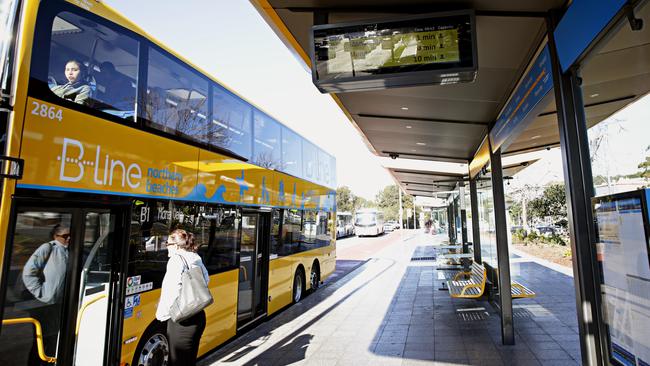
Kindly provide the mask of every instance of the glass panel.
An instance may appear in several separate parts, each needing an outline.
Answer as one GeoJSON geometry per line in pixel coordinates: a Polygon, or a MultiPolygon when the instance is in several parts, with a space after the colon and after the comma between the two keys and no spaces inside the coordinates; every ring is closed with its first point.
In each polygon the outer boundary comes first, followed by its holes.
{"type": "Polygon", "coordinates": [[[491,175],[489,174],[477,177],[477,189],[479,216],[479,223],[481,250],[481,260],[495,268],[497,267],[496,234],[495,216],[494,209],[493,196],[491,180],[491,175]]]}
{"type": "Polygon", "coordinates": [[[317,231],[317,212],[313,211],[304,211],[304,218],[303,222],[302,229],[301,251],[313,249],[315,247],[317,231]]]}
{"type": "Polygon", "coordinates": [[[330,244],[331,236],[331,229],[330,225],[332,217],[330,212],[319,211],[317,215],[317,221],[316,225],[317,227],[316,238],[317,246],[320,247],[326,246],[330,244]]]}
{"type": "Polygon", "coordinates": [[[213,85],[213,104],[212,123],[208,125],[207,140],[211,145],[227,149],[249,160],[252,155],[252,130],[251,126],[252,108],[246,103],[234,95],[218,85],[213,85]]]}
{"type": "Polygon", "coordinates": [[[297,177],[302,177],[302,139],[299,135],[287,128],[283,128],[282,133],[282,171],[297,177]]]}
{"type": "Polygon", "coordinates": [[[317,182],[318,170],[318,151],[315,145],[310,142],[306,140],[303,140],[303,178],[309,180],[313,182],[317,182]]]}
{"type": "Polygon", "coordinates": [[[330,156],[330,181],[328,187],[333,188],[337,187],[337,183],[336,164],[336,160],[334,156],[330,156]]]}
{"type": "Polygon", "coordinates": [[[284,211],[284,219],[282,228],[283,244],[281,251],[282,255],[289,255],[300,251],[301,225],[301,211],[293,209],[284,211]]]}
{"type": "Polygon", "coordinates": [[[208,92],[208,81],[185,65],[168,56],[150,47],[149,56],[147,90],[143,116],[151,127],[173,134],[182,135],[199,141],[206,142],[206,130],[208,110],[207,96],[208,92]]]}
{"type": "Polygon", "coordinates": [[[62,316],[62,305],[69,266],[68,253],[68,245],[71,241],[70,230],[72,215],[68,213],[41,211],[18,212],[6,281],[7,285],[3,314],[3,322],[12,321],[16,324],[3,324],[0,336],[0,363],[6,365],[28,365],[41,364],[36,344],[35,326],[27,320],[32,319],[40,324],[42,331],[45,356],[57,357],[57,346],[62,316]]]}
{"type": "Polygon", "coordinates": [[[239,237],[238,229],[240,220],[238,210],[234,207],[202,207],[202,211],[199,215],[200,224],[198,230],[195,234],[200,241],[199,254],[204,258],[204,262],[209,273],[212,274],[236,268],[237,258],[237,245],[239,237]]]}
{"type": "Polygon", "coordinates": [[[239,286],[238,313],[240,318],[248,317],[252,314],[253,302],[253,296],[255,273],[255,268],[256,258],[258,216],[256,215],[242,215],[241,255],[240,259],[239,286]]]}
{"type": "Polygon", "coordinates": [[[139,42],[113,29],[68,12],[61,12],[54,20],[52,27],[49,64],[46,82],[54,94],[63,99],[88,106],[130,120],[134,118],[138,69],[138,60],[139,42]]]}
{"type": "MultiPolygon", "coordinates": [[[[115,216],[109,213],[89,212],[85,218],[85,230],[83,240],[83,264],[81,278],[79,303],[76,330],[75,365],[101,365],[104,359],[105,343],[107,339],[107,331],[109,308],[111,293],[111,265],[113,261],[114,235],[115,216]]],[[[134,303],[127,297],[126,305],[134,303]]],[[[129,312],[128,308],[124,311],[129,312]]]]}
{"type": "Polygon", "coordinates": [[[323,151],[319,149],[318,152],[319,174],[319,183],[329,186],[331,178],[330,175],[330,158],[329,154],[328,154],[323,151]]]}
{"type": "Polygon", "coordinates": [[[281,129],[281,125],[269,117],[259,112],[254,112],[254,134],[253,163],[264,168],[279,169],[281,165],[281,146],[280,141],[281,129]]]}
{"type": "Polygon", "coordinates": [[[280,231],[282,226],[282,218],[283,214],[282,210],[274,209],[272,213],[271,222],[270,248],[270,252],[269,255],[271,260],[279,256],[285,255],[283,250],[282,239],[280,231]]]}

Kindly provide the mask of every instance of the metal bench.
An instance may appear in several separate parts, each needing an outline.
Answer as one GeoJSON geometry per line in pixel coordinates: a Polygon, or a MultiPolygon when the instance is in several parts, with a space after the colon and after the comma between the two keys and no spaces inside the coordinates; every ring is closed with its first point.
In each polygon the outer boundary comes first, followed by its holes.
{"type": "MultiPolygon", "coordinates": [[[[479,298],[484,295],[486,284],[486,271],[484,265],[473,262],[470,271],[463,271],[456,273],[452,280],[447,281],[447,287],[452,298],[479,298]]],[[[511,294],[513,299],[524,298],[532,298],[536,297],[536,293],[525,286],[513,280],[511,286],[511,294]]]]}
{"type": "Polygon", "coordinates": [[[486,271],[483,265],[473,262],[470,271],[466,271],[458,272],[451,281],[447,281],[447,285],[451,297],[458,298],[480,298],[484,294],[486,282],[486,271]],[[460,279],[464,277],[465,279],[460,279]]]}
{"type": "Polygon", "coordinates": [[[513,299],[522,298],[532,298],[536,297],[536,293],[525,286],[515,281],[512,281],[511,286],[511,291],[512,297],[513,299]]]}

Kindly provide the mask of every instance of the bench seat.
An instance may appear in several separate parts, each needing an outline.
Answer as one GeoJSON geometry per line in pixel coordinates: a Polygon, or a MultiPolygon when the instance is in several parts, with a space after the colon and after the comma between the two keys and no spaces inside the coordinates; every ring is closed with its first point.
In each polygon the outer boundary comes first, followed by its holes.
{"type": "MultiPolygon", "coordinates": [[[[484,295],[486,284],[486,271],[483,265],[473,262],[470,271],[462,271],[457,273],[452,279],[447,281],[447,286],[451,297],[456,298],[472,298],[477,299],[484,295]]],[[[527,298],[532,298],[536,297],[536,293],[530,289],[516,281],[512,281],[511,286],[511,291],[512,299],[527,298]]]]}
{"type": "Polygon", "coordinates": [[[511,288],[512,299],[523,298],[532,298],[536,297],[536,293],[530,289],[523,285],[515,281],[512,281],[511,288]]]}
{"type": "Polygon", "coordinates": [[[451,297],[458,298],[479,298],[484,295],[486,280],[486,269],[480,264],[473,262],[470,271],[465,271],[457,273],[452,280],[447,281],[447,284],[451,297]]]}

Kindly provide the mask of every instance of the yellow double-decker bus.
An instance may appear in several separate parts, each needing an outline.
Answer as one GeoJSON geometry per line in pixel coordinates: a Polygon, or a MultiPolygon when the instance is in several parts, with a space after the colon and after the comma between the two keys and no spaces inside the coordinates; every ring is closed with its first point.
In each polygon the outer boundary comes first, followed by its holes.
{"type": "Polygon", "coordinates": [[[168,341],[164,326],[154,318],[168,255],[164,244],[171,229],[182,228],[194,233],[200,244],[199,252],[210,274],[210,289],[216,302],[206,309],[207,325],[200,343],[199,355],[203,355],[259,320],[300,299],[308,291],[314,290],[335,268],[335,159],[185,60],[98,0],[45,1],[29,0],[0,1],[0,127],[5,133],[0,142],[2,150],[0,225],[0,308],[3,316],[0,331],[0,365],[32,365],[47,362],[59,365],[165,365],[168,361],[168,341]]]}

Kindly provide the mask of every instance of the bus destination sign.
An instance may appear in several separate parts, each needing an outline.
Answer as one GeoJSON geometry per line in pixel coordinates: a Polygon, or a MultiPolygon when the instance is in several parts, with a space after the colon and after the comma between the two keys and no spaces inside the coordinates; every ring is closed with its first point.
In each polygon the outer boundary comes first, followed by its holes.
{"type": "Polygon", "coordinates": [[[477,67],[473,12],[469,11],[430,14],[382,21],[321,25],[312,27],[312,74],[315,85],[324,93],[383,89],[392,87],[434,84],[449,84],[474,81],[477,67]]]}

